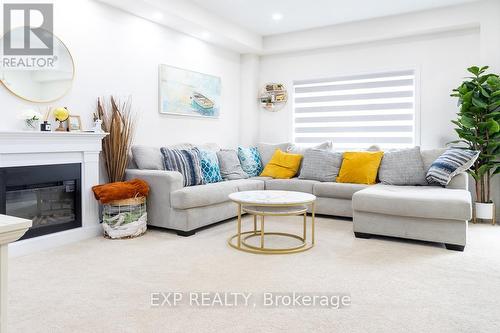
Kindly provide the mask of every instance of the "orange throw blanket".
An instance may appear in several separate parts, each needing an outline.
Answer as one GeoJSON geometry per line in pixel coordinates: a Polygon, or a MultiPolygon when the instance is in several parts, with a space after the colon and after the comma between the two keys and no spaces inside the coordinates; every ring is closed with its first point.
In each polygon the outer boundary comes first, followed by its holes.
{"type": "Polygon", "coordinates": [[[149,188],[148,184],[144,181],[140,179],[133,179],[133,180],[122,182],[117,182],[100,185],[93,186],[92,189],[94,193],[96,199],[100,201],[103,204],[105,204],[115,200],[119,200],[128,199],[132,198],[137,197],[147,196],[149,192],[149,188]]]}

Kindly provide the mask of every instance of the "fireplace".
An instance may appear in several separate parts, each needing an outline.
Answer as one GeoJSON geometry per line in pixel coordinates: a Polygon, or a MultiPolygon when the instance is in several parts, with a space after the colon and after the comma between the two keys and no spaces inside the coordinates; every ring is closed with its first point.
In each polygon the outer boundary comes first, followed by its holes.
{"type": "Polygon", "coordinates": [[[81,200],[81,164],[77,163],[66,164],[13,167],[0,168],[0,213],[33,220],[33,225],[21,239],[25,239],[76,228],[82,227],[81,200]]]}

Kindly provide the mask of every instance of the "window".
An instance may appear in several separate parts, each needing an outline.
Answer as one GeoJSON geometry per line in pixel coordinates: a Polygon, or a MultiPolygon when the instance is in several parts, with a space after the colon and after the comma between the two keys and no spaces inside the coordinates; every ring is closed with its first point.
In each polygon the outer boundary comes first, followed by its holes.
{"type": "Polygon", "coordinates": [[[378,145],[385,149],[411,147],[416,145],[415,96],[415,72],[410,70],[348,76],[326,79],[306,80],[294,81],[294,142],[306,145],[313,145],[328,140],[333,141],[334,147],[340,150],[362,149],[374,144],[378,145]]]}

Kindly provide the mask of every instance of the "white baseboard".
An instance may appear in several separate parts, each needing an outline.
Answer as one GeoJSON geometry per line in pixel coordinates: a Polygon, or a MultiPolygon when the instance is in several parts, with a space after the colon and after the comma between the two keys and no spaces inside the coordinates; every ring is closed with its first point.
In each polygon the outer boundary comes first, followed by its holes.
{"type": "Polygon", "coordinates": [[[100,224],[91,226],[83,227],[41,236],[19,241],[9,244],[8,251],[9,249],[9,257],[17,257],[61,246],[67,244],[95,237],[102,234],[102,228],[100,224]]]}

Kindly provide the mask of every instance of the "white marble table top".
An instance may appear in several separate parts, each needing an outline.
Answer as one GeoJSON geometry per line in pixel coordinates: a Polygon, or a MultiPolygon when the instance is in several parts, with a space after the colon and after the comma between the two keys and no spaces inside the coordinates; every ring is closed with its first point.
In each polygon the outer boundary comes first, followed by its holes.
{"type": "Polygon", "coordinates": [[[289,191],[264,190],[260,191],[245,191],[232,193],[229,195],[229,199],[237,203],[253,205],[295,205],[311,203],[315,201],[316,197],[311,194],[301,192],[289,191]]]}
{"type": "Polygon", "coordinates": [[[19,238],[25,233],[28,228],[32,226],[32,221],[27,219],[19,218],[0,214],[0,245],[10,242],[19,238]]]}

